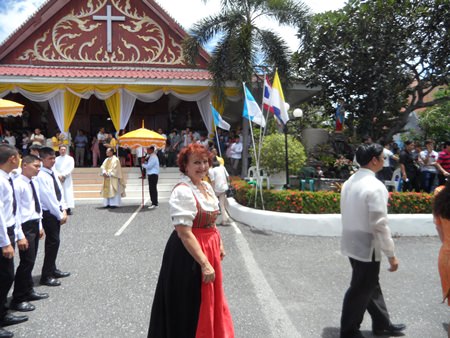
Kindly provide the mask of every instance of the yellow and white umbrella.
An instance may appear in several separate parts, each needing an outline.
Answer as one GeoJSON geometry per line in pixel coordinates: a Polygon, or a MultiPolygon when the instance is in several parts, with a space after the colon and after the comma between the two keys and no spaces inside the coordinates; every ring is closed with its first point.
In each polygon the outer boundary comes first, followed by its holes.
{"type": "Polygon", "coordinates": [[[14,116],[18,116],[22,115],[22,110],[23,112],[24,105],[18,103],[13,101],[2,99],[0,99],[0,117],[14,116]]]}
{"type": "Polygon", "coordinates": [[[137,129],[133,131],[127,133],[119,137],[119,143],[121,147],[126,147],[133,148],[144,147],[146,148],[151,146],[155,146],[155,148],[164,148],[166,144],[166,138],[158,133],[148,129],[144,128],[144,122],[142,122],[142,128],[137,129]]]}
{"type": "MultiPolygon", "coordinates": [[[[153,146],[156,148],[164,148],[166,144],[166,138],[158,133],[148,129],[144,128],[144,121],[142,121],[142,128],[129,132],[119,137],[119,145],[122,147],[136,148],[143,147],[147,148],[148,147],[153,146]]],[[[144,204],[144,181],[142,177],[142,197],[141,208],[144,204]]]]}

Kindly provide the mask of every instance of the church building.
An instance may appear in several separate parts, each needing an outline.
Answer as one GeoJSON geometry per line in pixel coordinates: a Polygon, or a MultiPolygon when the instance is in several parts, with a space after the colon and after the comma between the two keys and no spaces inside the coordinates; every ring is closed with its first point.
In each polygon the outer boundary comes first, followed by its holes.
{"type": "MultiPolygon", "coordinates": [[[[75,134],[79,128],[94,136],[102,126],[111,132],[122,129],[133,130],[141,127],[143,120],[146,128],[155,130],[160,128],[164,130],[189,128],[212,132],[213,126],[210,104],[212,100],[211,76],[207,70],[209,54],[202,49],[195,68],[186,64],[183,57],[182,42],[187,33],[162,7],[152,0],[93,0],[87,1],[47,0],[39,10],[0,45],[0,98],[10,99],[25,105],[24,113],[21,118],[8,118],[1,121],[10,129],[18,130],[40,128],[47,137],[53,135],[57,129],[75,134]]],[[[240,100],[239,86],[234,84],[224,89],[228,99],[240,100]]],[[[299,102],[302,98],[313,95],[314,91],[303,86],[297,93],[295,101],[299,102]]],[[[240,119],[242,105],[236,119],[240,119]]]]}

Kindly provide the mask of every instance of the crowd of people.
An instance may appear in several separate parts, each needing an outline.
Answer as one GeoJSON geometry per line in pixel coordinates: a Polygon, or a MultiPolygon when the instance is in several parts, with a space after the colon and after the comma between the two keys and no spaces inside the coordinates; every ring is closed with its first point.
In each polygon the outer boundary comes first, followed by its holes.
{"type": "Polygon", "coordinates": [[[30,147],[29,152],[20,157],[18,149],[9,144],[0,144],[0,193],[2,197],[0,201],[0,245],[2,252],[0,259],[0,337],[13,337],[13,333],[4,329],[3,327],[20,323],[28,320],[28,316],[9,313],[8,309],[23,312],[35,311],[35,305],[31,302],[48,298],[49,294],[35,291],[32,274],[39,246],[39,240],[45,237],[44,250],[44,257],[40,280],[40,284],[52,287],[61,285],[60,278],[69,277],[70,273],[59,270],[56,263],[60,245],[60,234],[61,228],[68,220],[68,216],[73,208],[73,190],[70,196],[71,190],[70,168],[74,165],[66,156],[67,146],[63,144],[59,148],[60,156],[56,156],[54,149],[41,146],[41,141],[36,141],[36,144],[30,147]],[[7,295],[14,283],[11,303],[7,307],[7,295]],[[14,270],[14,257],[17,253],[20,257],[18,268],[14,270]]]}
{"type": "MultiPolygon", "coordinates": [[[[21,155],[26,155],[30,152],[30,148],[35,145],[51,147],[58,156],[61,144],[67,146],[67,154],[74,158],[76,167],[100,167],[107,157],[106,151],[108,147],[113,149],[122,167],[129,166],[141,166],[142,160],[146,155],[146,148],[131,149],[121,146],[119,137],[127,132],[123,129],[116,132],[106,131],[102,126],[96,134],[92,135],[81,129],[77,131],[74,138],[70,132],[56,131],[54,136],[43,136],[41,129],[36,128],[33,133],[24,130],[21,136],[6,129],[0,137],[1,142],[12,145],[18,149],[21,155]]],[[[166,144],[164,148],[155,150],[161,167],[177,167],[176,159],[180,150],[192,143],[199,143],[210,149],[214,148],[225,158],[228,170],[234,175],[239,175],[243,150],[242,137],[239,130],[233,131],[225,131],[218,129],[217,138],[209,139],[207,131],[192,131],[189,127],[181,130],[174,128],[167,132],[158,127],[157,132],[166,138],[166,144]]]]}
{"type": "MultiPolygon", "coordinates": [[[[396,169],[400,169],[401,186],[401,190],[405,192],[408,191],[420,192],[421,191],[429,193],[433,192],[436,187],[444,184],[446,178],[450,176],[450,141],[442,143],[436,151],[435,148],[435,141],[428,139],[423,143],[406,140],[402,149],[395,142],[383,144],[384,148],[383,150],[384,162],[382,170],[376,175],[380,180],[385,181],[391,180],[396,169]]],[[[370,141],[365,143],[372,143],[370,141]]]]}

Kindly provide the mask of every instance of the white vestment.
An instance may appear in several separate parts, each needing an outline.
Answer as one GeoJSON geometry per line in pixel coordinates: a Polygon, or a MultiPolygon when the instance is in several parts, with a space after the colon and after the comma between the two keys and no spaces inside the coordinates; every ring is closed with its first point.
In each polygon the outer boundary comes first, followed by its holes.
{"type": "Polygon", "coordinates": [[[63,195],[67,205],[67,208],[73,209],[75,205],[74,204],[74,193],[73,188],[72,173],[75,167],[74,158],[69,155],[60,156],[56,157],[55,165],[55,169],[58,177],[63,176],[65,181],[60,181],[63,189],[63,195]]]}

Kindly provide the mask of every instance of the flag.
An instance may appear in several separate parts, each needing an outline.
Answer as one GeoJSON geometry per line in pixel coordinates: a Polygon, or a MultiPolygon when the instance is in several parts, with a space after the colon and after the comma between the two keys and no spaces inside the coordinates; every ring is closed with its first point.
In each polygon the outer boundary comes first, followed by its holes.
{"type": "Polygon", "coordinates": [[[273,115],[273,108],[270,104],[270,99],[272,88],[268,79],[267,74],[264,79],[264,83],[263,102],[263,110],[270,111],[273,115]]]}
{"type": "Polygon", "coordinates": [[[210,104],[213,117],[215,126],[223,129],[229,131],[230,129],[230,125],[225,121],[221,118],[221,116],[218,111],[214,108],[212,104],[210,104]]]}
{"type": "Polygon", "coordinates": [[[276,71],[272,88],[270,104],[273,108],[275,116],[285,125],[289,120],[288,112],[287,111],[283,93],[281,85],[277,71],[276,71]]]}
{"type": "Polygon", "coordinates": [[[248,119],[253,122],[261,126],[261,127],[265,127],[265,120],[260,108],[251,93],[245,85],[245,83],[243,83],[245,97],[244,102],[243,117],[248,119]]]}

